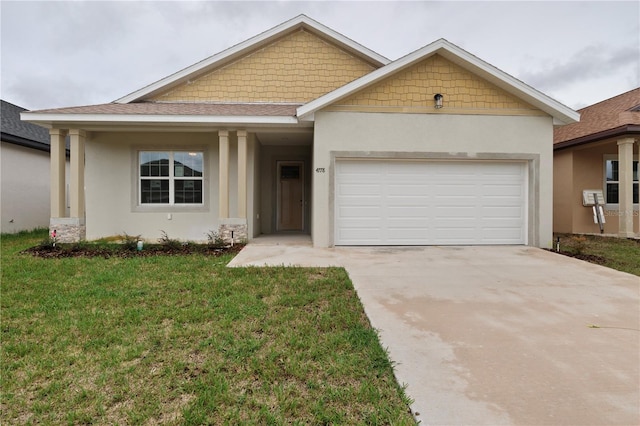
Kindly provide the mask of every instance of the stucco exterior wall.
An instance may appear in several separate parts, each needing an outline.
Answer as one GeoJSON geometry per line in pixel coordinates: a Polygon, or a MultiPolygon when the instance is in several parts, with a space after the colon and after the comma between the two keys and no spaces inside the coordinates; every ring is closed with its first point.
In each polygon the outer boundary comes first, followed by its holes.
{"type": "MultiPolygon", "coordinates": [[[[618,152],[617,140],[606,140],[596,144],[592,144],[561,150],[554,153],[554,167],[563,177],[555,179],[554,190],[566,194],[566,198],[554,197],[554,231],[556,232],[596,234],[600,232],[599,226],[593,221],[592,207],[584,207],[582,201],[582,191],[588,189],[597,189],[604,190],[604,158],[608,155],[617,156],[618,152]],[[569,156],[571,160],[571,178],[566,176],[568,172],[563,169],[569,156]]],[[[617,205],[607,205],[605,209],[605,215],[604,234],[617,234],[619,229],[619,222],[617,205]]],[[[638,220],[634,220],[634,232],[639,233],[638,220]]],[[[638,159],[638,149],[634,148],[634,159],[638,159]]],[[[637,205],[634,209],[637,213],[637,205]]]]}
{"type": "Polygon", "coordinates": [[[317,112],[316,116],[312,171],[324,167],[325,173],[314,172],[312,228],[312,238],[315,246],[326,247],[333,245],[333,175],[335,168],[335,157],[345,152],[359,152],[361,157],[373,156],[382,153],[404,157],[474,158],[479,153],[484,159],[493,156],[498,159],[538,158],[537,167],[529,169],[529,178],[533,184],[529,196],[535,202],[529,203],[530,215],[529,226],[533,233],[528,244],[551,248],[552,238],[552,194],[553,178],[552,147],[552,117],[532,116],[498,116],[368,113],[334,112],[317,112]]]}
{"type": "MultiPolygon", "coordinates": [[[[188,133],[177,132],[159,133],[126,132],[118,133],[107,133],[93,132],[86,142],[85,154],[86,158],[85,180],[86,192],[86,236],[89,240],[126,233],[130,235],[141,235],[144,240],[155,241],[161,236],[161,231],[165,231],[169,237],[183,240],[206,241],[206,234],[211,231],[217,231],[219,226],[218,149],[218,135],[214,132],[188,133]],[[205,163],[204,178],[204,203],[203,207],[179,206],[137,206],[137,150],[190,150],[203,150],[205,163]]],[[[234,132],[230,137],[230,166],[229,171],[230,217],[237,215],[237,140],[234,132]]],[[[252,191],[255,151],[249,147],[248,154],[248,191],[252,191]]],[[[248,197],[247,212],[253,216],[254,205],[252,197],[248,197]]],[[[248,221],[249,235],[253,233],[254,221],[248,221]]]]}
{"type": "MultiPolygon", "coordinates": [[[[14,233],[24,230],[30,230],[36,228],[48,228],[50,217],[50,158],[49,153],[5,142],[2,141],[0,154],[1,160],[0,170],[1,194],[1,233],[14,233]]],[[[67,182],[69,174],[69,161],[66,165],[67,182]]]]}
{"type": "Polygon", "coordinates": [[[573,207],[575,203],[573,185],[573,153],[569,151],[564,151],[554,154],[554,170],[553,211],[553,228],[554,232],[571,233],[573,228],[573,207]]]}

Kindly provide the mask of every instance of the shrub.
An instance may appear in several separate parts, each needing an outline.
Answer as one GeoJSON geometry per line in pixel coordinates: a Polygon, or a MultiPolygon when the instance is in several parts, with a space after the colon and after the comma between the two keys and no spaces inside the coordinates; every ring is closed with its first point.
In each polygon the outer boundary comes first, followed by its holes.
{"type": "Polygon", "coordinates": [[[180,240],[170,238],[167,233],[163,230],[161,232],[161,236],[158,240],[160,244],[169,248],[176,249],[181,248],[183,244],[179,241],[180,240]]]}
{"type": "Polygon", "coordinates": [[[226,244],[222,237],[218,232],[211,230],[206,234],[207,238],[207,244],[211,247],[217,248],[221,248],[226,246],[226,244]]]}

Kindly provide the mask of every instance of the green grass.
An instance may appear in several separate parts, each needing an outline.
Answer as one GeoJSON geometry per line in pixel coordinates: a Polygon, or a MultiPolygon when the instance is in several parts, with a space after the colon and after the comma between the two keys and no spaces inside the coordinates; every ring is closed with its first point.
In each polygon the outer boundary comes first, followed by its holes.
{"type": "Polygon", "coordinates": [[[581,256],[587,260],[618,270],[640,276],[640,241],[631,239],[585,235],[557,234],[553,238],[560,237],[560,248],[569,254],[581,256]]]}
{"type": "Polygon", "coordinates": [[[234,269],[225,268],[232,256],[210,257],[199,254],[167,257],[39,259],[19,252],[46,239],[46,231],[2,236],[1,328],[2,338],[0,424],[363,424],[415,424],[408,410],[408,399],[393,377],[392,367],[343,269],[262,268],[234,269]]]}

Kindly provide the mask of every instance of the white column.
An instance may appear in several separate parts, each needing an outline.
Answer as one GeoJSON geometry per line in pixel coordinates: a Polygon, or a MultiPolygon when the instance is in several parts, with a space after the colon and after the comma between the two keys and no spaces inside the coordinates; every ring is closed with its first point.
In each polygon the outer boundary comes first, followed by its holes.
{"type": "Polygon", "coordinates": [[[626,138],[617,141],[618,148],[619,174],[619,231],[618,235],[621,237],[632,237],[635,235],[633,229],[633,151],[634,139],[630,138],[626,138]]]}
{"type": "Polygon", "coordinates": [[[237,130],[238,156],[238,201],[238,218],[247,218],[247,130],[237,130]]]}
{"type": "Polygon", "coordinates": [[[70,217],[84,219],[85,213],[84,175],[85,161],[85,140],[86,134],[83,130],[75,129],[69,129],[71,157],[70,155],[70,217]]]}
{"type": "Polygon", "coordinates": [[[219,218],[224,219],[229,217],[229,139],[228,131],[224,130],[218,131],[219,141],[219,218]]]}
{"type": "Polygon", "coordinates": [[[66,213],[65,199],[66,183],[65,175],[66,169],[66,149],[65,138],[67,133],[66,130],[54,129],[50,129],[50,146],[51,150],[50,155],[50,217],[55,218],[65,217],[66,213]]]}
{"type": "MultiPolygon", "coordinates": [[[[636,218],[637,224],[638,233],[635,235],[640,238],[640,201],[639,199],[638,210],[634,212],[636,218]]],[[[636,140],[636,144],[638,147],[636,159],[639,161],[638,168],[638,174],[640,179],[640,140],[636,140]]]]}

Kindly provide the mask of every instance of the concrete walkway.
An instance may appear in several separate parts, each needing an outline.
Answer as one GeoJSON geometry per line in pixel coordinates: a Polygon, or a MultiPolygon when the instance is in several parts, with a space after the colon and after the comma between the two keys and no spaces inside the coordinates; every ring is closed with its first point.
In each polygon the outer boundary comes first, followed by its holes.
{"type": "Polygon", "coordinates": [[[260,239],[246,247],[228,266],[258,265],[341,266],[346,268],[373,327],[379,330],[382,345],[388,349],[399,383],[407,385],[407,394],[415,401],[411,408],[421,424],[446,425],[640,425],[640,278],[531,247],[401,247],[313,249],[308,238],[296,240],[260,239]]]}

